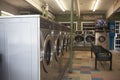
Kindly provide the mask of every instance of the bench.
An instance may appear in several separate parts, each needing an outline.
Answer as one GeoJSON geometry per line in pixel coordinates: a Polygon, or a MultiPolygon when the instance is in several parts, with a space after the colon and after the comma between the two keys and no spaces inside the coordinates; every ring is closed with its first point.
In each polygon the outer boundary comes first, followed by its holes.
{"type": "Polygon", "coordinates": [[[93,56],[92,55],[92,51],[94,53],[95,57],[95,69],[97,69],[97,61],[110,61],[110,68],[108,69],[112,70],[112,53],[108,50],[104,48],[103,47],[98,45],[93,45],[92,43],[91,48],[91,59],[93,56]]]}

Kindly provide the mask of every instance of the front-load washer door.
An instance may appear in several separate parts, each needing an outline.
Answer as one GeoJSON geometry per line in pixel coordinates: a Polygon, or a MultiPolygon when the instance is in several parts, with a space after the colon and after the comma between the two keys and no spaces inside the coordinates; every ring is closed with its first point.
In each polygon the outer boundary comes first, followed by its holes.
{"type": "Polygon", "coordinates": [[[52,61],[51,57],[52,59],[51,55],[52,51],[51,52],[52,48],[51,50],[52,46],[52,43],[50,34],[49,36],[48,34],[44,41],[44,47],[43,49],[44,51],[43,50],[44,54],[43,64],[43,68],[46,73],[48,73],[51,68],[50,66],[51,64],[51,59],[52,61]]]}
{"type": "Polygon", "coordinates": [[[98,41],[99,39],[100,44],[101,43],[105,42],[105,38],[106,40],[105,36],[99,36],[98,41]]]}
{"type": "Polygon", "coordinates": [[[63,53],[66,47],[66,43],[65,45],[66,41],[65,43],[66,39],[64,34],[61,39],[60,46],[60,51],[62,54],[63,57],[64,53],[63,53]]]}
{"type": "Polygon", "coordinates": [[[91,43],[93,40],[94,39],[92,35],[88,35],[85,37],[86,43],[91,43]]]}
{"type": "Polygon", "coordinates": [[[107,32],[102,32],[100,33],[101,32],[95,34],[95,36],[96,40],[95,38],[95,45],[99,45],[107,49],[109,49],[109,33],[107,32]]]}
{"type": "Polygon", "coordinates": [[[60,39],[58,38],[56,42],[56,51],[55,56],[55,60],[58,62],[59,59],[58,58],[60,55],[60,39]]]}
{"type": "Polygon", "coordinates": [[[59,35],[55,42],[56,47],[55,52],[55,58],[56,62],[59,62],[60,58],[61,54],[62,56],[62,52],[61,48],[62,50],[61,43],[62,45],[61,40],[59,35]]]}
{"type": "Polygon", "coordinates": [[[66,45],[67,41],[66,37],[63,38],[62,47],[63,51],[66,50],[66,45]]]}
{"type": "Polygon", "coordinates": [[[81,35],[76,35],[75,38],[76,43],[77,42],[81,42],[84,41],[84,37],[81,35]]]}

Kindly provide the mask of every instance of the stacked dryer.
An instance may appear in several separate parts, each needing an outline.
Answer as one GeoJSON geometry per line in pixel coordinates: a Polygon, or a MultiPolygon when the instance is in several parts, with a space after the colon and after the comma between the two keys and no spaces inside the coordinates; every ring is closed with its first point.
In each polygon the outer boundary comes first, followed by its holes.
{"type": "Polygon", "coordinates": [[[109,49],[109,32],[105,31],[106,32],[96,32],[95,37],[96,41],[95,39],[95,44],[98,45],[99,45],[107,49],[109,49]]]}
{"type": "Polygon", "coordinates": [[[82,31],[76,31],[74,37],[74,44],[77,46],[84,46],[84,32],[82,31]]]}
{"type": "Polygon", "coordinates": [[[89,30],[90,31],[84,31],[84,32],[85,37],[84,35],[85,38],[84,42],[86,43],[84,43],[85,47],[90,47],[92,45],[90,44],[95,42],[95,37],[94,32],[89,30]]]}

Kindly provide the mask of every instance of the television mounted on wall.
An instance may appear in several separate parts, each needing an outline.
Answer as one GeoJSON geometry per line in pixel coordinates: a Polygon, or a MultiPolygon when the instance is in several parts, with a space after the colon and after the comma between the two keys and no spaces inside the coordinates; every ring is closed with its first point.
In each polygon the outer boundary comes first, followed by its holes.
{"type": "Polygon", "coordinates": [[[105,19],[97,19],[96,22],[96,28],[108,28],[108,21],[105,19]]]}

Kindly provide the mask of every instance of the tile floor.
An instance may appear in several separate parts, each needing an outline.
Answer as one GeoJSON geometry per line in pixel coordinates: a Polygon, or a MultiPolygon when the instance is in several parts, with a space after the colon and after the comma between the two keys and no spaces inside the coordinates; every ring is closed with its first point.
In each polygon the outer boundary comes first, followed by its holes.
{"type": "Polygon", "coordinates": [[[73,54],[73,60],[72,69],[72,73],[69,73],[69,68],[66,70],[64,76],[62,80],[120,80],[120,53],[118,52],[116,53],[112,52],[113,54],[113,69],[111,72],[109,69],[109,63],[107,62],[98,62],[98,70],[95,70],[94,67],[94,59],[96,58],[92,57],[94,58],[91,58],[91,54],[90,51],[74,51],[73,54]]]}

